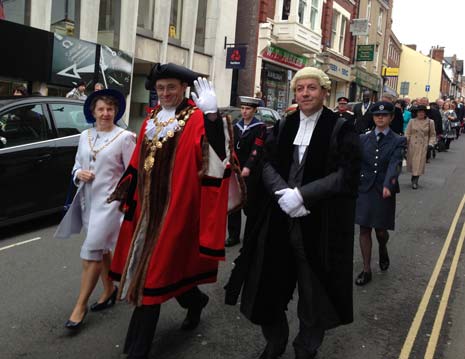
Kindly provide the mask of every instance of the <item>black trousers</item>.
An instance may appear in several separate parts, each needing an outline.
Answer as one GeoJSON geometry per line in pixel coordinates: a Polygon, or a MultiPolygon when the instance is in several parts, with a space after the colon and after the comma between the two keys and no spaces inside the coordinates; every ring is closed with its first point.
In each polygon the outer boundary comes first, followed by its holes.
{"type": "Polygon", "coordinates": [[[240,240],[241,224],[242,210],[238,210],[228,215],[228,234],[229,238],[231,238],[235,240],[240,240]]]}
{"type": "MultiPolygon", "coordinates": [[[[144,305],[136,307],[133,312],[126,337],[124,348],[124,353],[128,355],[127,359],[144,359],[148,358],[159,318],[161,305],[157,304],[155,305],[144,305]]],[[[189,309],[201,305],[202,293],[197,287],[193,287],[192,289],[176,297],[176,299],[182,308],[189,309]]]]}
{"type": "MultiPolygon", "coordinates": [[[[296,352],[303,356],[311,356],[316,352],[323,342],[325,331],[320,322],[316,319],[315,310],[317,310],[325,316],[329,321],[336,320],[337,316],[329,303],[325,293],[320,290],[315,283],[315,276],[312,272],[306,256],[305,250],[299,225],[292,225],[290,243],[292,247],[297,271],[298,296],[297,312],[299,320],[299,330],[298,334],[294,340],[293,345],[296,352]]],[[[262,331],[267,343],[266,351],[271,355],[279,356],[284,352],[288,341],[289,329],[285,312],[284,311],[276,316],[276,321],[270,325],[262,326],[262,331]]]]}

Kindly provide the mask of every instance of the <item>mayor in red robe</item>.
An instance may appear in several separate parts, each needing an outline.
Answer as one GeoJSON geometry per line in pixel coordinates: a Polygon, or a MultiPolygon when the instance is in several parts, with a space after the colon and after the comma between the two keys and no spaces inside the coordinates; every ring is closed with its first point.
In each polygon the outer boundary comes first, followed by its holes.
{"type": "Polygon", "coordinates": [[[216,98],[212,85],[204,79],[195,80],[197,74],[183,67],[172,64],[156,64],[147,78],[146,88],[157,90],[161,105],[152,110],[142,126],[130,165],[110,200],[120,200],[125,216],[113,258],[110,275],[114,279],[120,281],[119,297],[136,305],[129,327],[125,347],[128,358],[144,358],[148,356],[158,320],[161,304],[174,296],[181,306],[188,310],[181,329],[193,329],[199,324],[201,312],[208,302],[208,296],[198,289],[198,284],[216,282],[219,261],[224,259],[224,244],[228,205],[228,192],[232,161],[231,128],[228,121],[217,114],[216,98]],[[186,87],[194,82],[198,95],[192,95],[195,102],[184,98],[186,87]]]}

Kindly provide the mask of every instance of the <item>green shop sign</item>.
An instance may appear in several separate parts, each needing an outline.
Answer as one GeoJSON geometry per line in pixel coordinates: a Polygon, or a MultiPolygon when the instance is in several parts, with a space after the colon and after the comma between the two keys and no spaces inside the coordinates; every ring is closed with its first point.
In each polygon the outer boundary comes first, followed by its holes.
{"type": "Polygon", "coordinates": [[[263,58],[271,60],[294,68],[299,69],[303,68],[303,67],[307,66],[308,59],[303,56],[295,54],[281,48],[271,45],[263,51],[262,56],[263,58]]]}
{"type": "Polygon", "coordinates": [[[357,50],[356,61],[373,61],[374,57],[374,45],[357,45],[357,50]]]}

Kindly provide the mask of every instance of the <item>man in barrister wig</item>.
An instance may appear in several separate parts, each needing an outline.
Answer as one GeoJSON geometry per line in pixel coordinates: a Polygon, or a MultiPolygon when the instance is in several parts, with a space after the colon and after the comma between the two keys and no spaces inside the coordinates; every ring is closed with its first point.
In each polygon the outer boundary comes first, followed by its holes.
{"type": "Polygon", "coordinates": [[[232,145],[229,140],[232,136],[232,127],[218,114],[216,97],[212,84],[197,74],[183,67],[171,64],[155,64],[148,75],[145,88],[157,91],[160,105],[154,108],[142,125],[135,150],[128,168],[109,200],[120,200],[125,215],[111,266],[111,278],[121,282],[119,296],[135,305],[127,335],[124,350],[130,359],[148,357],[159,316],[161,304],[173,297],[188,311],[180,329],[192,330],[199,324],[201,312],[209,300],[208,296],[199,290],[198,284],[216,282],[219,261],[224,259],[224,249],[227,214],[229,180],[232,145]],[[197,94],[192,94],[193,101],[184,97],[188,86],[194,84],[197,94]]]}
{"type": "MultiPolygon", "coordinates": [[[[235,124],[234,129],[234,149],[239,161],[242,176],[247,184],[247,204],[244,211],[247,216],[246,232],[256,213],[255,198],[256,187],[261,169],[260,162],[266,134],[266,125],[255,117],[255,115],[261,99],[247,96],[240,96],[241,110],[242,119],[235,124]]],[[[239,210],[232,213],[228,216],[228,238],[225,245],[229,247],[240,243],[241,220],[242,212],[239,210]]]]}
{"type": "Polygon", "coordinates": [[[260,202],[259,216],[255,227],[245,239],[243,248],[226,287],[226,304],[233,304],[238,298],[238,286],[242,286],[241,312],[254,323],[260,325],[267,344],[259,359],[275,359],[281,356],[286,349],[289,333],[286,311],[297,283],[298,292],[297,311],[299,322],[299,332],[293,343],[296,359],[313,359],[324,338],[325,330],[353,321],[352,294],[353,247],[355,203],[359,177],[360,159],[359,138],[353,125],[323,105],[331,85],[327,75],[318,68],[306,67],[297,72],[291,82],[291,89],[294,93],[298,107],[277,124],[267,137],[263,158],[263,184],[268,193],[260,202]]]}

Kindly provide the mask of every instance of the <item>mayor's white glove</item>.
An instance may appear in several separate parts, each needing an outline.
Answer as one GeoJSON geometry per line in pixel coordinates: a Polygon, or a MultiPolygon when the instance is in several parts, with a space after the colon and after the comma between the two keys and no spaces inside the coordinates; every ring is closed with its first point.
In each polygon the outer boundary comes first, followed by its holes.
{"type": "Polygon", "coordinates": [[[275,192],[275,195],[280,196],[278,203],[284,212],[289,215],[298,209],[303,203],[303,199],[298,189],[296,188],[293,189],[287,188],[275,192]]]}
{"type": "Polygon", "coordinates": [[[195,90],[197,94],[192,93],[192,98],[198,108],[205,114],[216,113],[218,109],[217,104],[217,99],[215,91],[212,83],[205,78],[199,77],[194,83],[195,90]]]}

